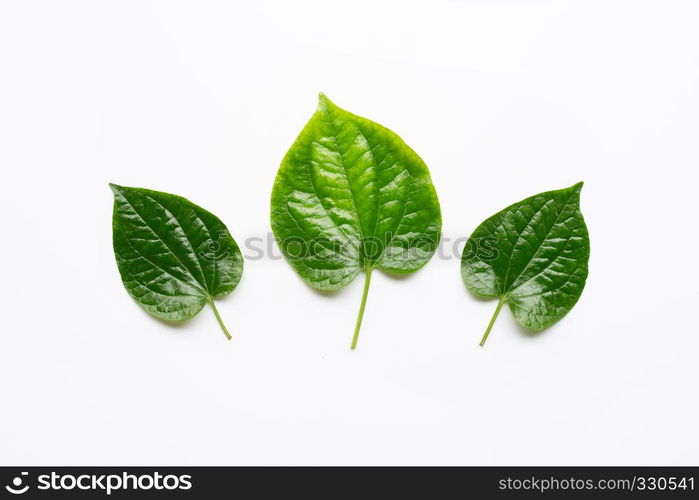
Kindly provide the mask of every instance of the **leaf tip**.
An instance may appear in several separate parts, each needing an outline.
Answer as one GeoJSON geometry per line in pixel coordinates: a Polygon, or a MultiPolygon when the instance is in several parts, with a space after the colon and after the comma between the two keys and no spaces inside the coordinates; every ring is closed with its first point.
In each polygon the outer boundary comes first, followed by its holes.
{"type": "Polygon", "coordinates": [[[122,187],[113,183],[110,183],[108,184],[113,193],[116,193],[120,191],[122,187]]]}
{"type": "Polygon", "coordinates": [[[334,106],[334,104],[324,93],[320,92],[319,91],[318,98],[318,109],[321,110],[325,110],[329,108],[334,106]]]}
{"type": "Polygon", "coordinates": [[[571,189],[578,191],[580,191],[582,188],[585,182],[581,181],[572,186],[571,189]]]}

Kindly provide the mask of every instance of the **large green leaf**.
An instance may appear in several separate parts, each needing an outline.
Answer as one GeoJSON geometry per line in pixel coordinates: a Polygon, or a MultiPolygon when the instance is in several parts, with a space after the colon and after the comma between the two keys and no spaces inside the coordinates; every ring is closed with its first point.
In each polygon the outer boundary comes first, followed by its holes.
{"type": "Polygon", "coordinates": [[[482,340],[483,345],[502,306],[507,303],[517,321],[526,328],[537,331],[550,327],[568,313],[578,301],[586,282],[590,247],[588,232],[579,207],[582,182],[569,188],[541,193],[510,206],[484,221],[473,233],[465,246],[461,262],[462,279],[470,291],[477,296],[499,298],[499,303],[482,340]]]}
{"type": "Polygon", "coordinates": [[[222,329],[230,340],[230,335],[222,321],[214,303],[214,298],[228,294],[237,286],[243,271],[243,258],[237,245],[224,224],[213,214],[179,196],[140,188],[125,187],[109,184],[114,194],[113,243],[116,260],[125,289],[148,313],[163,320],[178,321],[189,319],[198,313],[207,302],[211,305],[222,329]]]}
{"type": "Polygon", "coordinates": [[[428,262],[436,249],[441,232],[441,215],[438,201],[427,167],[418,155],[404,143],[398,135],[376,123],[342,110],[321,93],[317,110],[300,134],[284,158],[274,184],[271,205],[271,222],[273,231],[284,255],[300,276],[312,287],[322,290],[336,290],[348,284],[363,270],[366,274],[365,288],[352,344],[355,348],[367,295],[372,268],[401,274],[414,272],[428,262]]]}

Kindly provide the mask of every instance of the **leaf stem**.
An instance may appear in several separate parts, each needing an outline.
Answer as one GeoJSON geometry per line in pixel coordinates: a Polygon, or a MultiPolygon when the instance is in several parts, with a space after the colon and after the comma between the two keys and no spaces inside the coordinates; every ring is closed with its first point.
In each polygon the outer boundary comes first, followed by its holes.
{"type": "Polygon", "coordinates": [[[359,333],[363,317],[369,290],[370,285],[372,268],[368,266],[365,271],[365,281],[362,299],[357,319],[352,342],[351,347],[352,351],[356,349],[359,333]]]}
{"type": "Polygon", "coordinates": [[[209,299],[208,301],[212,308],[218,322],[221,328],[229,341],[233,338],[232,337],[229,332],[224,323],[216,307],[213,299],[209,299]]]}
{"type": "Polygon", "coordinates": [[[506,297],[501,297],[498,304],[496,309],[480,342],[480,346],[483,347],[494,324],[499,314],[502,307],[506,301],[506,297]]]}

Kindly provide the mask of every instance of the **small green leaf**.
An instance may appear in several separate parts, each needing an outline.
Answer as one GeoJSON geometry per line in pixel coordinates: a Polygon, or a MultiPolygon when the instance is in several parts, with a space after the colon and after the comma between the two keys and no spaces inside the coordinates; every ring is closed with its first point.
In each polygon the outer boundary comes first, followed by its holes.
{"type": "Polygon", "coordinates": [[[235,241],[224,224],[214,215],[180,196],[139,188],[125,187],[109,184],[114,194],[113,243],[116,260],[125,289],[149,314],[161,319],[171,321],[183,321],[195,316],[206,303],[210,304],[221,327],[229,340],[230,336],[214,304],[214,298],[230,294],[239,283],[243,268],[243,257],[235,241]]]}
{"type": "Polygon", "coordinates": [[[468,289],[477,296],[499,298],[499,303],[481,342],[483,346],[503,304],[508,303],[517,322],[526,328],[537,331],[550,327],[568,313],[578,301],[586,282],[590,248],[588,232],[579,207],[582,182],[569,188],[541,193],[510,206],[486,220],[476,229],[467,242],[461,259],[461,275],[468,289]]]}
{"type": "Polygon", "coordinates": [[[352,344],[355,349],[368,293],[371,271],[375,268],[395,273],[407,274],[415,271],[427,263],[435,251],[440,237],[441,227],[440,207],[427,167],[418,155],[404,143],[398,135],[376,123],[342,110],[321,93],[317,110],[300,134],[284,158],[274,183],[271,205],[271,226],[283,253],[294,269],[310,286],[322,290],[336,290],[349,284],[363,270],[366,274],[365,286],[352,344]]]}

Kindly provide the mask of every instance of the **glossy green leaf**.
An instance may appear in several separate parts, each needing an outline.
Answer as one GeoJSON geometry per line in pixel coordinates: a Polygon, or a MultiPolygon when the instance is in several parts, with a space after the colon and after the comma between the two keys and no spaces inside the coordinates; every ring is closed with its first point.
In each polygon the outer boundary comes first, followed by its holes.
{"type": "Polygon", "coordinates": [[[578,301],[586,282],[590,249],[588,232],[579,206],[582,182],[569,188],[541,193],[510,206],[484,221],[473,233],[465,246],[461,262],[461,275],[468,289],[477,296],[499,298],[499,303],[481,342],[483,346],[503,304],[508,304],[517,322],[526,328],[537,331],[550,327],[568,313],[578,301]]]}
{"type": "Polygon", "coordinates": [[[243,268],[243,257],[236,243],[223,223],[214,215],[180,196],[139,188],[125,187],[109,184],[114,194],[113,243],[116,260],[125,289],[148,313],[163,320],[180,321],[193,317],[209,302],[218,321],[229,340],[231,336],[223,323],[214,303],[214,298],[229,294],[239,283],[243,268]]]}
{"type": "Polygon", "coordinates": [[[402,274],[414,272],[428,262],[436,249],[440,237],[441,219],[439,204],[427,167],[418,155],[404,143],[398,135],[376,123],[342,110],[321,93],[317,110],[300,134],[284,158],[274,184],[271,205],[271,222],[273,231],[284,255],[296,271],[310,286],[322,290],[336,290],[348,284],[363,270],[367,275],[352,345],[355,349],[368,291],[372,269],[377,269],[402,274]]]}

